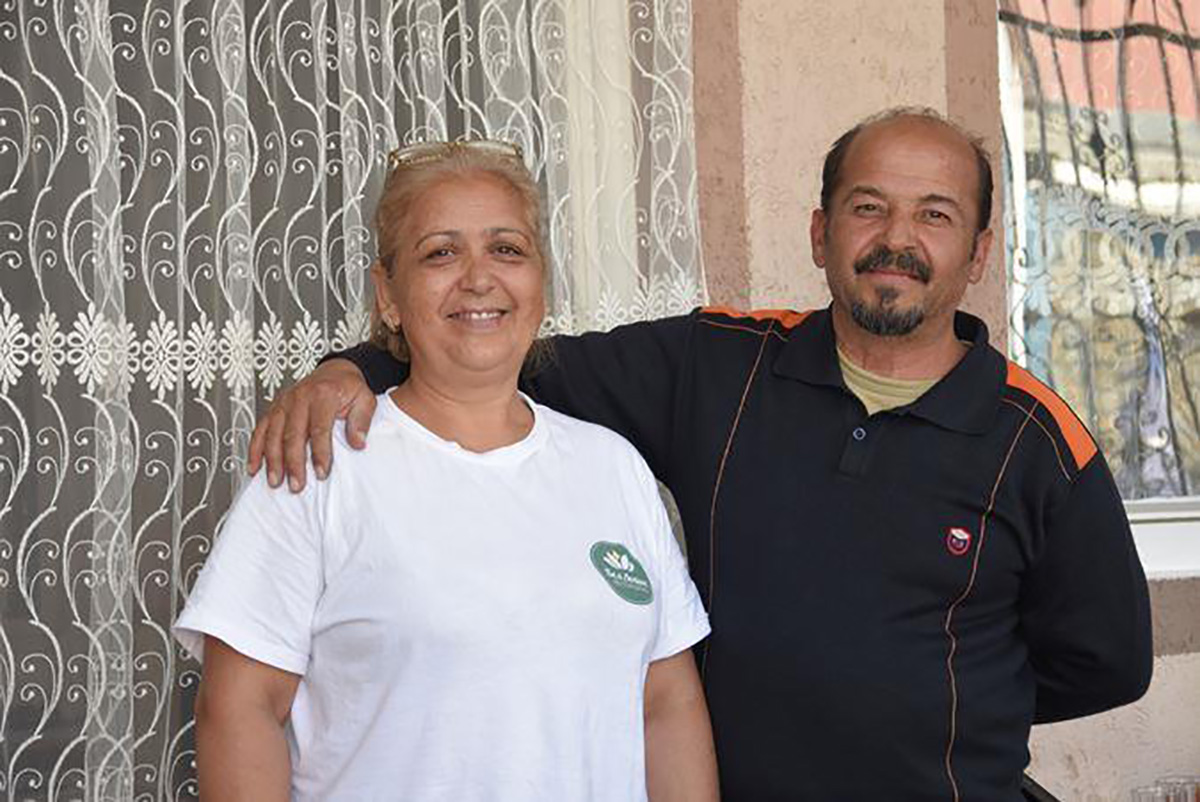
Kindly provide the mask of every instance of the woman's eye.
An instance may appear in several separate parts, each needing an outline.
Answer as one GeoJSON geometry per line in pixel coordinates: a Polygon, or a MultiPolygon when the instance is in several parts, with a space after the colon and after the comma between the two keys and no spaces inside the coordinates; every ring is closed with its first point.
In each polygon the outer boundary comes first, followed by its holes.
{"type": "Polygon", "coordinates": [[[439,259],[446,258],[453,255],[453,250],[448,247],[440,247],[429,251],[426,255],[425,259],[439,259]]]}
{"type": "Polygon", "coordinates": [[[505,256],[511,256],[518,257],[524,255],[524,251],[517,245],[510,243],[499,243],[494,248],[495,252],[505,256]]]}

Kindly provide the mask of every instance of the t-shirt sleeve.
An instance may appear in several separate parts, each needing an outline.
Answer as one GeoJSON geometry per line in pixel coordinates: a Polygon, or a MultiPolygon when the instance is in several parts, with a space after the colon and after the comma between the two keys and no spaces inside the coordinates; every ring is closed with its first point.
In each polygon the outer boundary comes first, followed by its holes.
{"type": "Polygon", "coordinates": [[[299,676],[306,672],[310,649],[312,620],[323,589],[322,542],[319,499],[327,492],[327,483],[308,483],[302,493],[293,494],[284,488],[270,489],[263,472],[258,472],[235,501],[215,541],[215,545],[190,594],[185,608],[173,628],[173,633],[189,653],[202,661],[204,636],[215,636],[243,655],[299,676]]]}
{"type": "Polygon", "coordinates": [[[654,661],[670,657],[699,642],[710,633],[710,625],[697,589],[689,574],[685,558],[675,537],[655,480],[648,467],[638,454],[630,448],[631,471],[637,483],[640,510],[645,519],[646,530],[651,542],[647,549],[653,556],[652,572],[658,623],[656,636],[649,659],[654,661]]]}

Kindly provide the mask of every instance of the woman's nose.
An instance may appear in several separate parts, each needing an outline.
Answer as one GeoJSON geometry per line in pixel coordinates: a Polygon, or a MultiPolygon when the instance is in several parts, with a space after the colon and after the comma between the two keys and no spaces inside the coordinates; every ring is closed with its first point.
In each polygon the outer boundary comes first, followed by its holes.
{"type": "Polygon", "coordinates": [[[468,254],[464,260],[462,273],[460,277],[460,285],[464,290],[477,293],[486,292],[493,286],[493,279],[491,266],[485,256],[477,254],[468,254]]]}

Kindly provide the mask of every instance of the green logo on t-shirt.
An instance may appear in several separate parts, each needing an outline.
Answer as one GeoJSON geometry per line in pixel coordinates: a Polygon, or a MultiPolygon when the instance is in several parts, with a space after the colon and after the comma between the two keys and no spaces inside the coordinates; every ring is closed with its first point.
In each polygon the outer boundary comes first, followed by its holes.
{"type": "Polygon", "coordinates": [[[590,553],[592,563],[614,592],[620,597],[631,604],[640,605],[649,604],[653,599],[653,591],[650,580],[639,562],[626,547],[618,543],[600,541],[592,546],[590,553]]]}

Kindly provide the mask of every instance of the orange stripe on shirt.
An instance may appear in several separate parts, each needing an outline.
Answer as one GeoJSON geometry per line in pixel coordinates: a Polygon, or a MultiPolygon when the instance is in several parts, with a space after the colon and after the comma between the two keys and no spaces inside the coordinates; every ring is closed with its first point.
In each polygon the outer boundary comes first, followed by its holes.
{"type": "Polygon", "coordinates": [[[783,309],[773,309],[745,311],[723,306],[714,306],[701,309],[704,314],[716,314],[734,318],[749,318],[757,321],[772,320],[776,321],[785,328],[792,328],[800,324],[810,313],[809,311],[799,312],[783,309]]]}
{"type": "Polygon", "coordinates": [[[1027,371],[1014,363],[1009,362],[1007,381],[1008,385],[1024,391],[1034,398],[1050,412],[1074,457],[1078,469],[1082,469],[1097,454],[1097,446],[1087,429],[1066,403],[1052,390],[1027,371]]]}

